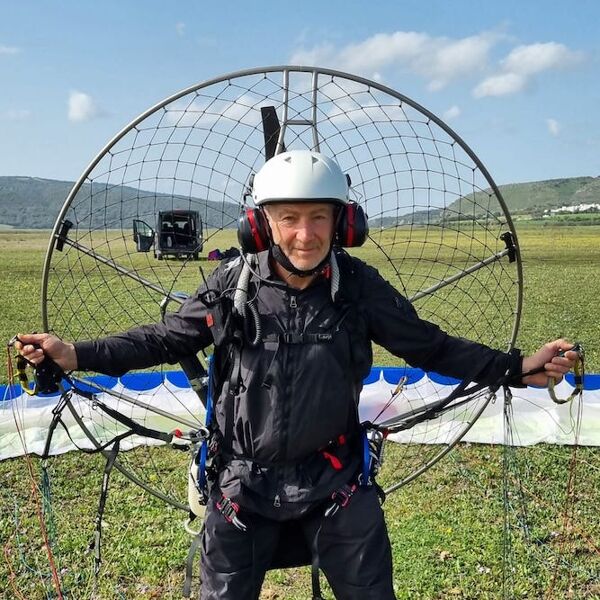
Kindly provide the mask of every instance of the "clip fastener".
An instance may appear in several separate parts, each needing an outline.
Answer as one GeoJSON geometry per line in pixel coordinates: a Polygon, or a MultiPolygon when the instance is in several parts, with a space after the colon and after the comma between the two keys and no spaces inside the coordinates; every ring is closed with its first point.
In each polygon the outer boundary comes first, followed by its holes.
{"type": "Polygon", "coordinates": [[[217,501],[216,506],[226,520],[228,522],[232,524],[241,531],[247,531],[247,527],[245,523],[239,519],[237,515],[240,509],[238,504],[232,501],[223,494],[221,500],[217,501]]]}
{"type": "Polygon", "coordinates": [[[330,517],[337,513],[340,508],[345,508],[358,488],[356,484],[346,484],[334,492],[331,497],[333,501],[331,505],[326,510],[324,513],[325,517],[330,517]]]}

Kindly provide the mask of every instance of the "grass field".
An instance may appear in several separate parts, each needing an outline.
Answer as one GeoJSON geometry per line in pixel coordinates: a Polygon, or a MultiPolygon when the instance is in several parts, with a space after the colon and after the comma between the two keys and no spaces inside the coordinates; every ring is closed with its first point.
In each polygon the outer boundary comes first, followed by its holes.
{"type": "MultiPolygon", "coordinates": [[[[580,448],[577,455],[576,507],[565,527],[565,512],[571,448],[543,446],[508,451],[496,446],[460,445],[449,456],[408,486],[388,498],[385,507],[394,553],[395,583],[398,599],[501,598],[505,588],[511,598],[600,598],[600,521],[597,510],[600,498],[600,459],[595,448],[580,448]],[[517,528],[513,532],[509,572],[502,571],[504,507],[506,501],[511,526],[521,518],[518,495],[525,496],[533,543],[525,543],[517,528]],[[509,496],[503,499],[503,478],[506,474],[509,496]]],[[[181,526],[182,514],[143,492],[120,475],[114,474],[104,520],[104,566],[97,581],[91,574],[91,556],[85,549],[92,538],[104,459],[73,453],[50,460],[57,556],[67,598],[80,599],[180,599],[183,569],[190,539],[181,526]]],[[[524,307],[517,345],[529,353],[544,342],[559,336],[580,340],[586,346],[588,371],[600,371],[598,304],[600,292],[600,227],[538,227],[525,225],[518,230],[524,266],[524,307]]],[[[0,462],[0,544],[6,553],[0,560],[0,598],[16,598],[15,588],[28,600],[53,597],[24,459],[0,462]]],[[[40,330],[40,279],[48,232],[0,230],[0,278],[5,291],[0,300],[0,336],[7,341],[18,331],[40,330]]],[[[292,600],[310,597],[310,579],[306,569],[270,572],[262,599],[292,600]]],[[[186,458],[162,447],[152,452],[158,470],[184,473],[186,458]]],[[[388,465],[400,450],[389,445],[388,465]]],[[[192,277],[181,279],[183,287],[196,285],[192,277]]],[[[389,359],[378,351],[375,362],[381,364],[389,359]]],[[[6,381],[6,366],[1,367],[0,380],[6,381]]],[[[216,245],[227,247],[228,239],[216,245]]]]}

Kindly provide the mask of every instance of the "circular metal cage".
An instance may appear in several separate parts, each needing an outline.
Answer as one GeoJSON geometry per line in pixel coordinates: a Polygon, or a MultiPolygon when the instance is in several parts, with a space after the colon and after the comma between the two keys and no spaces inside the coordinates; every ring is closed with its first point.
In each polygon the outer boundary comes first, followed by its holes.
{"type": "MultiPolygon", "coordinates": [[[[129,124],[104,147],[75,184],[59,214],[51,238],[44,267],[42,307],[45,329],[70,340],[93,339],[161,319],[161,310],[171,310],[200,284],[210,250],[235,245],[235,228],[250,177],[272,155],[283,150],[311,148],[333,157],[352,180],[351,196],[368,214],[370,229],[368,243],[352,252],[377,268],[400,292],[412,301],[421,316],[448,331],[507,351],[516,339],[522,300],[521,264],[514,226],[499,190],[473,151],[444,122],[409,98],[378,83],[334,70],[297,66],[277,66],[236,72],[190,87],[153,106],[129,124]]],[[[401,444],[391,456],[384,476],[390,490],[415,477],[451,449],[479,417],[491,395],[485,394],[397,435],[401,444]]],[[[167,384],[166,416],[151,410],[153,393],[122,390],[110,396],[115,408],[152,427],[171,429],[181,422],[187,426],[201,421],[200,402],[188,404],[167,384]]],[[[176,506],[186,507],[180,473],[158,464],[150,447],[121,455],[117,466],[140,484],[176,506]]],[[[447,392],[426,379],[408,384],[392,404],[383,397],[379,420],[397,419],[442,397],[447,392]]],[[[118,433],[121,426],[82,402],[79,407],[81,417],[97,447],[118,433]]],[[[407,367],[401,360],[376,347],[375,364],[398,366],[398,379],[407,367]]]]}

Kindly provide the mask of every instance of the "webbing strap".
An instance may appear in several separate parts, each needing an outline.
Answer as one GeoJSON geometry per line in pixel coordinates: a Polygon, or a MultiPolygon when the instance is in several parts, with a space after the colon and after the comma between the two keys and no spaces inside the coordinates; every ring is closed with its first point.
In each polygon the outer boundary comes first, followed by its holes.
{"type": "Polygon", "coordinates": [[[229,386],[227,396],[225,403],[226,416],[225,421],[225,430],[223,433],[223,441],[227,450],[231,450],[233,437],[234,419],[234,399],[240,382],[241,370],[241,340],[231,346],[229,359],[232,363],[231,369],[229,375],[229,386]]]}
{"type": "Polygon", "coordinates": [[[320,562],[318,548],[318,540],[323,524],[323,517],[316,532],[312,542],[312,553],[311,574],[312,596],[312,600],[323,600],[321,592],[319,568],[320,570],[320,562]]]}
{"type": "Polygon", "coordinates": [[[67,404],[70,400],[71,392],[67,391],[61,394],[59,401],[53,409],[52,412],[53,416],[49,427],[41,459],[45,462],[48,458],[50,453],[51,442],[56,428],[59,422],[64,425],[61,419],[62,413],[67,404]]]}
{"type": "Polygon", "coordinates": [[[141,436],[160,440],[166,443],[171,443],[173,439],[173,434],[150,429],[134,421],[128,417],[111,408],[99,400],[95,399],[95,404],[114,419],[127,427],[131,430],[131,433],[141,436]]]}
{"type": "Polygon", "coordinates": [[[90,549],[94,549],[94,573],[97,577],[101,564],[101,545],[102,523],[102,519],[108,494],[109,483],[110,475],[120,448],[120,440],[117,439],[108,455],[104,471],[99,504],[96,519],[95,535],[94,539],[90,545],[90,549]]]}
{"type": "Polygon", "coordinates": [[[199,550],[202,540],[202,536],[203,530],[201,530],[194,538],[191,544],[186,561],[185,578],[183,589],[183,596],[188,599],[191,595],[191,590],[193,575],[193,570],[195,557],[199,550]]]}
{"type": "Polygon", "coordinates": [[[360,483],[363,486],[368,486],[371,478],[371,457],[368,437],[366,428],[362,430],[363,455],[362,468],[362,479],[360,483]]]}
{"type": "Polygon", "coordinates": [[[262,342],[270,342],[290,344],[303,344],[326,343],[332,342],[333,338],[332,333],[304,333],[287,332],[279,334],[270,334],[262,337],[262,342]]]}
{"type": "MultiPolygon", "coordinates": [[[[207,486],[206,467],[208,456],[208,438],[205,438],[200,449],[200,453],[198,465],[197,481],[199,490],[202,494],[207,496],[207,486]]],[[[209,357],[208,362],[208,381],[206,399],[206,414],[205,425],[208,429],[212,423],[213,403],[213,384],[212,380],[213,374],[213,361],[212,357],[209,357]]]]}

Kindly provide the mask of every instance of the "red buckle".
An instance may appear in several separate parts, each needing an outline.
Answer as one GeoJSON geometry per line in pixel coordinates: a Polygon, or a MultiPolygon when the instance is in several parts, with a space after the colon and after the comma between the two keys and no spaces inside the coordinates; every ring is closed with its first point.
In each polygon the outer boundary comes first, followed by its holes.
{"type": "Polygon", "coordinates": [[[346,485],[341,488],[332,494],[332,499],[342,508],[346,507],[357,488],[357,487],[354,483],[352,486],[346,485]]]}
{"type": "Polygon", "coordinates": [[[233,522],[233,518],[236,516],[239,511],[239,505],[223,495],[221,500],[216,502],[216,506],[223,515],[225,519],[229,522],[233,522]]]}
{"type": "Polygon", "coordinates": [[[242,531],[246,531],[247,527],[244,522],[239,519],[237,515],[240,509],[239,505],[231,500],[223,494],[221,500],[216,502],[216,506],[227,522],[229,522],[242,531]]]}
{"type": "Polygon", "coordinates": [[[357,484],[350,485],[346,484],[343,487],[332,493],[332,504],[325,510],[324,517],[330,517],[337,513],[340,508],[345,508],[357,489],[357,484]]]}

